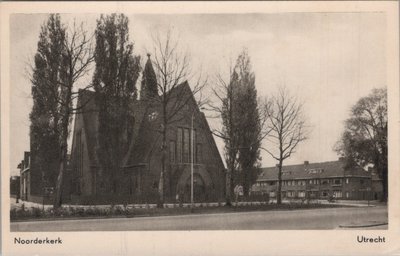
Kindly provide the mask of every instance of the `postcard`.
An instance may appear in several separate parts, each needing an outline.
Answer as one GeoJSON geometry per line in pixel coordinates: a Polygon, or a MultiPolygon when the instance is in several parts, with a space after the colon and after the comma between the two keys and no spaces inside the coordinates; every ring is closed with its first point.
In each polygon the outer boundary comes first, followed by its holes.
{"type": "Polygon", "coordinates": [[[1,3],[1,196],[2,254],[7,255],[395,255],[400,253],[399,178],[399,9],[396,1],[290,2],[59,2],[1,3]]]}

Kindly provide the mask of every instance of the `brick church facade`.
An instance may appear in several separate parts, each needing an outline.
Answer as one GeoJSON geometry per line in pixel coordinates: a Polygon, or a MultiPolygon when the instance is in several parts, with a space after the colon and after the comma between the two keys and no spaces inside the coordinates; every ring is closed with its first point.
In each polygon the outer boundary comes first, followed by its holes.
{"type": "MultiPolygon", "coordinates": [[[[143,99],[146,84],[142,84],[141,99],[135,100],[131,105],[134,117],[134,125],[130,135],[129,148],[121,161],[119,171],[113,175],[114,179],[110,181],[105,175],[98,158],[98,130],[99,126],[98,115],[93,91],[81,90],[78,99],[78,105],[85,102],[84,110],[75,116],[71,153],[71,171],[69,185],[71,191],[68,199],[73,203],[86,204],[119,203],[155,203],[158,199],[158,188],[162,166],[162,134],[160,130],[162,126],[162,105],[143,99]]],[[[184,202],[190,200],[191,162],[191,148],[193,148],[194,190],[194,201],[215,201],[223,198],[225,187],[224,165],[204,114],[200,110],[193,96],[188,83],[184,82],[168,92],[172,99],[167,107],[167,110],[183,97],[188,99],[178,112],[167,128],[167,143],[168,151],[164,186],[165,202],[175,202],[177,198],[184,202]],[[194,142],[191,146],[191,135],[192,131],[194,142]]],[[[153,72],[150,57],[145,68],[153,72]]]]}

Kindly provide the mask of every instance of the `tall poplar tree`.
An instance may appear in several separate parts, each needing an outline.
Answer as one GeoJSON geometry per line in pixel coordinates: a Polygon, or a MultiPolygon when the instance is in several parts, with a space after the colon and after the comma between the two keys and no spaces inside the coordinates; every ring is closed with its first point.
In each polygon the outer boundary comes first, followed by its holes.
{"type": "Polygon", "coordinates": [[[31,161],[31,168],[40,172],[41,178],[42,186],[50,186],[55,184],[57,173],[57,164],[60,158],[60,152],[54,149],[60,148],[60,142],[59,138],[61,121],[59,112],[60,106],[58,99],[58,95],[61,89],[62,89],[59,82],[62,78],[62,64],[64,51],[65,29],[62,25],[60,20],[60,16],[54,14],[49,16],[47,22],[42,25],[34,61],[31,79],[32,86],[31,93],[32,93],[33,105],[30,115],[31,161]]]}
{"type": "Polygon", "coordinates": [[[99,119],[98,144],[97,155],[103,171],[103,175],[102,179],[105,183],[105,192],[109,192],[118,193],[118,181],[120,177],[122,160],[128,149],[132,135],[134,122],[134,118],[132,110],[132,103],[137,99],[137,91],[135,85],[139,76],[140,68],[140,58],[133,55],[133,43],[129,42],[128,18],[122,14],[113,14],[106,16],[102,16],[98,19],[95,34],[96,38],[95,59],[96,64],[93,79],[93,84],[96,94],[96,102],[99,109],[99,119]]]}
{"type": "Polygon", "coordinates": [[[247,195],[252,184],[256,179],[258,174],[259,158],[259,151],[261,140],[269,133],[265,128],[266,116],[264,111],[259,111],[257,97],[257,92],[255,86],[255,76],[251,69],[250,59],[246,50],[243,50],[239,55],[234,66],[230,71],[229,83],[227,82],[219,75],[217,85],[213,90],[214,94],[219,99],[219,104],[210,104],[210,108],[222,119],[222,125],[221,129],[214,129],[213,134],[223,139],[225,146],[225,159],[227,167],[226,174],[226,204],[231,206],[232,193],[235,186],[241,184],[247,195]]]}
{"type": "Polygon", "coordinates": [[[66,27],[61,22],[60,14],[51,14],[48,19],[47,25],[43,25],[39,38],[38,51],[35,57],[35,63],[32,72],[32,94],[34,103],[31,115],[31,139],[34,151],[43,148],[50,151],[48,156],[46,153],[40,153],[45,161],[50,161],[53,152],[57,161],[58,168],[54,167],[42,169],[43,173],[49,174],[51,185],[55,185],[54,208],[61,207],[63,177],[67,166],[68,138],[71,118],[73,114],[80,110],[80,107],[74,107],[73,104],[77,94],[75,86],[80,79],[88,74],[89,68],[93,60],[91,41],[82,25],[78,27],[74,25],[67,31],[66,27]],[[58,170],[56,181],[53,181],[53,174],[52,170],[58,170]],[[49,141],[45,134],[51,134],[51,140],[49,141]]]}
{"type": "Polygon", "coordinates": [[[238,116],[237,135],[238,141],[238,160],[240,171],[239,169],[238,183],[242,185],[244,194],[247,195],[251,187],[256,180],[259,173],[260,147],[261,140],[263,136],[262,131],[262,122],[261,114],[258,107],[257,96],[257,91],[255,87],[255,74],[252,72],[250,58],[247,51],[244,49],[238,57],[236,64],[236,69],[238,73],[239,83],[237,97],[237,103],[238,107],[235,114],[238,116]]]}

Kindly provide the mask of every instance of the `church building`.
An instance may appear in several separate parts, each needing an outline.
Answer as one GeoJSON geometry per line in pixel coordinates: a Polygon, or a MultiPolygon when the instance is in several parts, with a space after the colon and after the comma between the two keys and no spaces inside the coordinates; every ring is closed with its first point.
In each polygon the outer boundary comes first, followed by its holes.
{"type": "MultiPolygon", "coordinates": [[[[134,203],[156,203],[160,197],[158,191],[162,166],[163,153],[162,148],[164,126],[162,121],[163,113],[163,108],[159,100],[155,73],[149,56],[142,75],[140,99],[134,100],[130,106],[133,116],[133,129],[126,132],[130,135],[125,137],[129,146],[122,158],[118,172],[112,174],[112,181],[99,162],[99,114],[93,91],[81,90],[78,99],[78,105],[84,104],[82,111],[74,117],[74,122],[71,155],[70,193],[69,199],[72,203],[85,204],[134,203]]],[[[199,202],[223,200],[225,190],[225,180],[224,165],[204,114],[200,110],[194,98],[188,82],[184,82],[170,90],[167,94],[170,99],[166,108],[166,113],[176,112],[166,127],[166,145],[168,149],[165,162],[164,185],[164,192],[165,202],[190,201],[191,187],[191,168],[193,164],[194,180],[194,201],[199,202]]]]}

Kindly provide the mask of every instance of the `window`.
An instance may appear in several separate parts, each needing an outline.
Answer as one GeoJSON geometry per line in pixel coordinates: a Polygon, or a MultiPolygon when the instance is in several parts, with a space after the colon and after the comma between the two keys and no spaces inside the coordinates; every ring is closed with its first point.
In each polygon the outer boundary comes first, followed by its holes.
{"type": "Polygon", "coordinates": [[[335,185],[339,185],[342,184],[342,180],[340,179],[334,179],[333,182],[335,185]]]}
{"type": "Polygon", "coordinates": [[[300,198],[304,198],[305,196],[305,191],[299,191],[298,194],[299,199],[300,198]]]}
{"type": "Polygon", "coordinates": [[[350,193],[348,192],[345,193],[347,199],[348,198],[350,197],[350,193]]]}
{"type": "Polygon", "coordinates": [[[185,128],[184,130],[183,137],[183,162],[185,163],[189,163],[190,161],[190,142],[189,144],[190,137],[190,133],[189,129],[185,128]]]}
{"type": "Polygon", "coordinates": [[[313,181],[311,180],[309,180],[309,184],[312,184],[313,181]]]}
{"type": "Polygon", "coordinates": [[[269,196],[271,197],[275,197],[276,195],[275,191],[271,191],[270,193],[269,191],[269,196]]]}
{"type": "Polygon", "coordinates": [[[321,193],[321,197],[327,197],[329,195],[328,191],[322,191],[321,193]]]}
{"type": "Polygon", "coordinates": [[[134,177],[130,176],[129,181],[129,194],[132,195],[134,194],[134,190],[133,185],[134,181],[133,183],[133,178],[134,177]]]}
{"type": "Polygon", "coordinates": [[[346,182],[345,180],[346,184],[349,184],[349,178],[346,178],[346,182]]]}
{"type": "Polygon", "coordinates": [[[152,187],[153,189],[157,189],[158,187],[158,181],[154,181],[152,187]]]}
{"type": "Polygon", "coordinates": [[[179,163],[182,163],[182,154],[183,138],[183,130],[182,128],[178,128],[177,133],[177,145],[176,149],[177,159],[179,163]]]}
{"type": "Polygon", "coordinates": [[[275,182],[274,181],[270,181],[269,184],[271,186],[275,185],[275,182]]]}
{"type": "Polygon", "coordinates": [[[197,144],[196,147],[196,163],[201,163],[202,161],[202,146],[201,144],[197,144]]]}
{"type": "Polygon", "coordinates": [[[325,179],[321,181],[323,182],[320,184],[326,185],[324,184],[329,184],[329,180],[325,179]]]}
{"type": "Polygon", "coordinates": [[[112,192],[115,193],[117,192],[117,183],[114,179],[112,186],[113,184],[112,188],[112,192]]]}
{"type": "Polygon", "coordinates": [[[289,198],[295,197],[295,191],[288,191],[287,193],[287,197],[291,197],[289,198]]]}
{"type": "MultiPolygon", "coordinates": [[[[182,163],[189,163],[192,161],[191,148],[191,142],[190,129],[186,128],[178,128],[177,133],[176,148],[176,152],[177,162],[182,163]]],[[[202,152],[201,145],[199,146],[196,145],[196,132],[197,131],[193,130],[193,139],[195,148],[193,148],[193,160],[194,162],[198,162],[202,161],[202,152]]]]}
{"type": "Polygon", "coordinates": [[[333,192],[333,196],[336,198],[341,198],[342,196],[342,191],[338,190],[336,190],[333,192]]]}
{"type": "Polygon", "coordinates": [[[171,163],[175,163],[176,159],[176,148],[175,141],[170,141],[169,152],[169,158],[171,163]]]}

